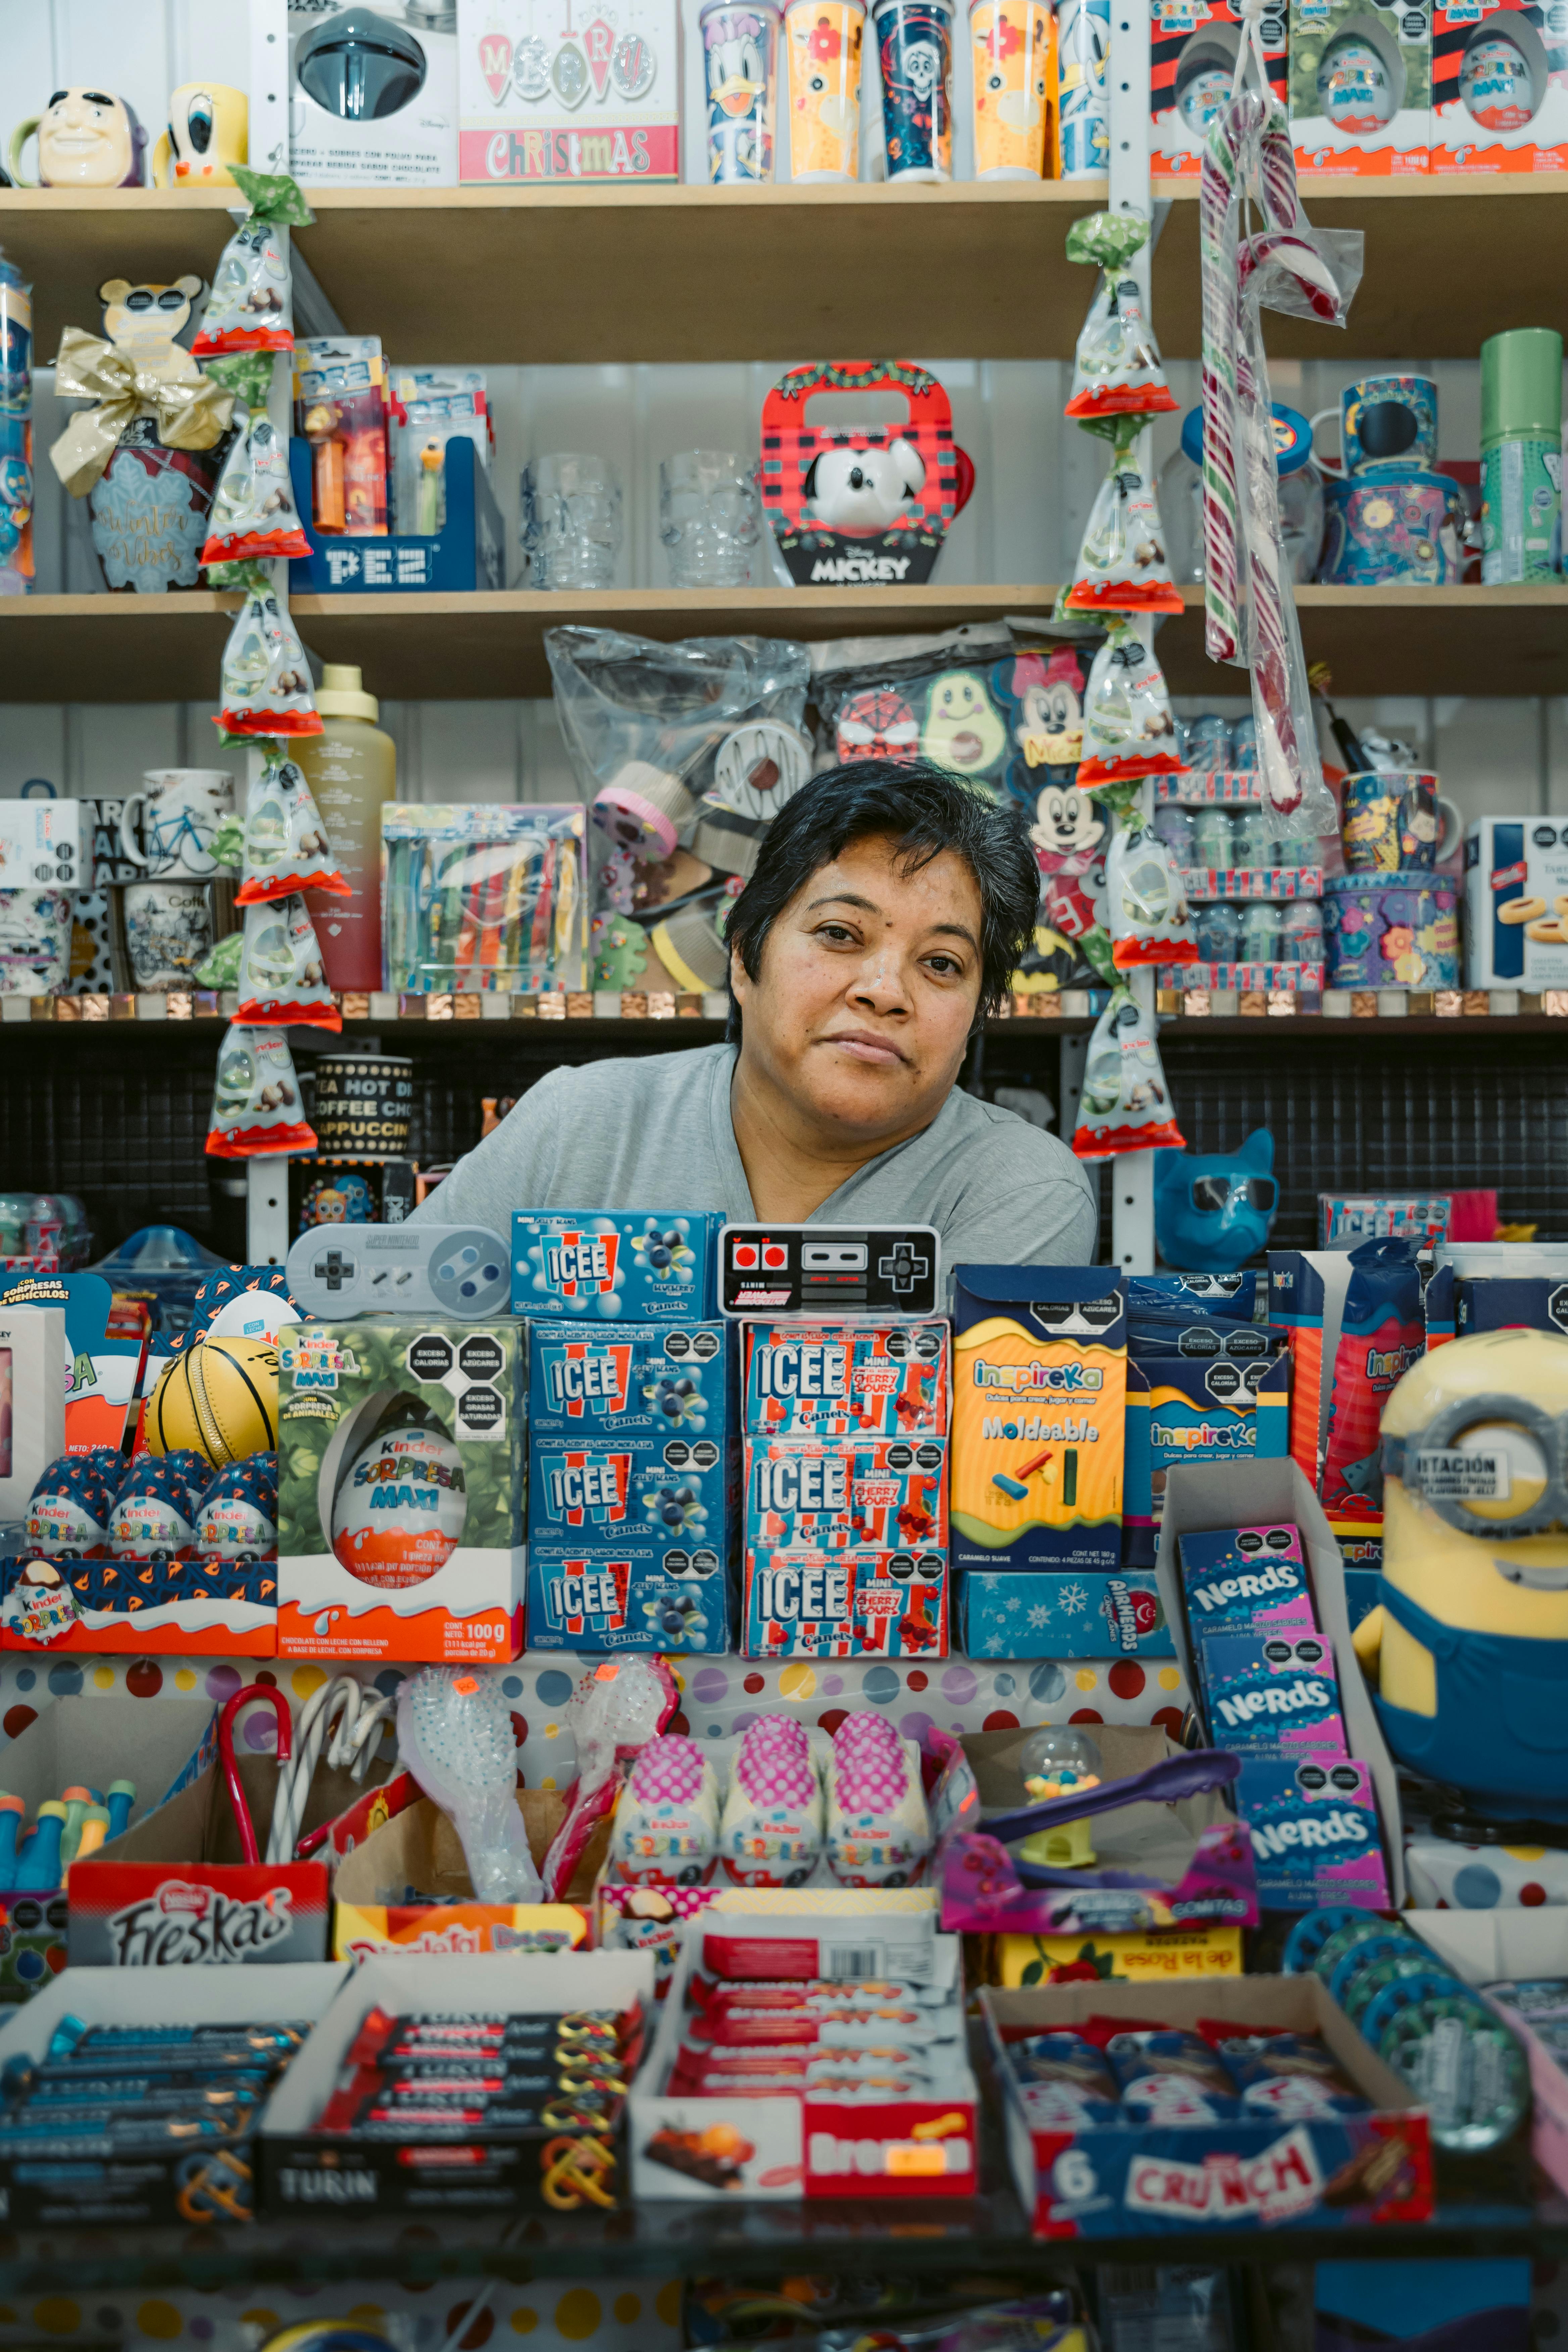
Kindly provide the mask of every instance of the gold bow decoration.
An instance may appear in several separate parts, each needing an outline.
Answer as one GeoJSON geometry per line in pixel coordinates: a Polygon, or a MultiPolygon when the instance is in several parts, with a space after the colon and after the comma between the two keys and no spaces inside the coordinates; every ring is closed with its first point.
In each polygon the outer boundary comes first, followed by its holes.
{"type": "Polygon", "coordinates": [[[177,345],[153,366],[138,365],[129,353],[86,331],[68,327],[63,331],[56,372],[56,394],[60,398],[86,398],[99,405],[75,416],[49,452],[60,481],[74,498],[85,495],[101,477],[120,439],[138,415],[153,415],[162,443],[167,447],[199,450],[214,447],[229,425],[235,395],[204,375],[194,358],[177,345]]]}

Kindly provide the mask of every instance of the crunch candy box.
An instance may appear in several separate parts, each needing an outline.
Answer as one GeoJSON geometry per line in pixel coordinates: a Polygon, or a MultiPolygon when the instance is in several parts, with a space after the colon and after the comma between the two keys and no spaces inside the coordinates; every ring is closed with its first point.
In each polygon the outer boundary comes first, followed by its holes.
{"type": "Polygon", "coordinates": [[[741,1649],[746,1658],[945,1657],[948,1652],[947,1565],[941,1550],[775,1550],[749,1549],[746,1552],[741,1649]]]}
{"type": "Polygon", "coordinates": [[[1125,1292],[1118,1277],[1105,1269],[960,1265],[955,1274],[951,1509],[953,1565],[964,1568],[1118,1569],[1121,1563],[1126,1347],[1125,1292]]]}
{"type": "Polygon", "coordinates": [[[948,1328],[944,1323],[893,1322],[879,1324],[779,1324],[758,1321],[743,1325],[744,1424],[748,1434],[762,1436],[867,1437],[946,1436],[949,1414],[948,1328]]]}
{"type": "Polygon", "coordinates": [[[716,1310],[715,1275],[717,1234],[723,1219],[713,1213],[641,1211],[616,1215],[586,1211],[518,1211],[513,1213],[511,1312],[531,1318],[579,1318],[595,1320],[672,1320],[713,1315],[716,1310]]]}
{"type": "Polygon", "coordinates": [[[947,1541],[946,1445],[941,1439],[866,1441],[749,1438],[746,1442],[745,1538],[749,1548],[832,1549],[945,1545],[947,1541]]]}
{"type": "Polygon", "coordinates": [[[723,1438],[733,1433],[737,1417],[730,1388],[731,1352],[727,1325],[718,1322],[668,1326],[658,1324],[626,1325],[613,1330],[541,1321],[531,1326],[528,1426],[533,1434],[573,1435],[603,1443],[661,1444],[670,1436],[723,1438]]]}
{"type": "Polygon", "coordinates": [[[1332,1648],[1321,1634],[1292,1633],[1266,1634],[1246,1633],[1213,1635],[1203,1645],[1203,1675],[1211,1735],[1218,1747],[1291,1758],[1305,1748],[1343,1757],[1347,1751],[1332,1648]]]}
{"type": "Polygon", "coordinates": [[[1293,1526],[1188,1533],[1179,1538],[1178,1549],[1189,1623],[1194,1643],[1205,1642],[1212,1633],[1316,1633],[1318,1629],[1300,1533],[1293,1526]]]}

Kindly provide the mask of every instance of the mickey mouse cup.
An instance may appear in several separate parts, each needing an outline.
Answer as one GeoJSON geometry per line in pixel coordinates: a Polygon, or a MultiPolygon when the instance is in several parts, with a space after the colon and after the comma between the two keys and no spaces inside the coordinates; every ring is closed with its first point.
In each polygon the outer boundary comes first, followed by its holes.
{"type": "Polygon", "coordinates": [[[862,0],[793,0],[784,16],[790,110],[791,176],[795,183],[853,182],[858,178],[861,65],[866,12],[862,0]]]}
{"type": "Polygon", "coordinates": [[[971,0],[969,22],[973,69],[973,121],[975,175],[978,180],[1039,180],[1044,174],[1047,125],[1047,91],[1055,24],[1046,0],[971,0]]]}

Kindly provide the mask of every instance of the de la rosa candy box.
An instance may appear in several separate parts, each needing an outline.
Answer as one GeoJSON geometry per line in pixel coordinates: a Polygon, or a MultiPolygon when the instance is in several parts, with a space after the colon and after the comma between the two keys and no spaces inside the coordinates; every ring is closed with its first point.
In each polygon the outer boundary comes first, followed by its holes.
{"type": "Polygon", "coordinates": [[[1370,2049],[1314,1976],[1236,1978],[1182,1984],[1080,1982],[1015,1990],[984,1988],[980,1999],[1004,2103],[1009,2162],[1016,2187],[1037,2237],[1068,2240],[1187,2232],[1194,2224],[1224,2222],[1232,2231],[1285,2228],[1346,2229],[1430,2220],[1434,2209],[1429,2121],[1405,2082],[1370,2049]],[[1082,2031],[1089,2020],[1125,2018],[1131,2028],[1152,2018],[1165,2026],[1196,2032],[1203,2021],[1224,2022],[1239,2034],[1267,2030],[1319,2036],[1371,2108],[1363,2112],[1297,2120],[1267,2114],[1170,2126],[1137,2123],[1120,2106],[1111,2119],[1067,2129],[1033,2123],[1012,2054],[1032,2034],[1082,2031]]]}
{"type": "Polygon", "coordinates": [[[896,1550],[746,1550],[742,1609],[741,1652],[751,1659],[889,1657],[943,1658],[948,1651],[947,1560],[942,1549],[913,1548],[896,1550]]]}
{"type": "Polygon", "coordinates": [[[512,1313],[528,1318],[637,1322],[685,1320],[716,1314],[717,1235],[723,1220],[716,1214],[649,1211],[618,1214],[571,1210],[559,1212],[515,1211],[512,1222],[512,1313]]]}
{"type": "Polygon", "coordinates": [[[944,1438],[949,1425],[948,1327],[940,1321],[814,1325],[754,1321],[742,1325],[744,1423],[746,1434],[759,1437],[944,1438]]]}

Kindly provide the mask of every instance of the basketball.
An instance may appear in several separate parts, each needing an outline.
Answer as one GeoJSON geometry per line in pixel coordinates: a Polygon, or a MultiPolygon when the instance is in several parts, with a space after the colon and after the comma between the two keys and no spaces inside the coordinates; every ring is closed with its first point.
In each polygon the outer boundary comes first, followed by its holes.
{"type": "Polygon", "coordinates": [[[184,1447],[195,1448],[216,1468],[277,1446],[279,1361],[276,1345],[266,1339],[224,1334],[186,1347],[162,1375],[147,1408],[146,1433],[149,1449],[158,1455],[184,1447]]]}

